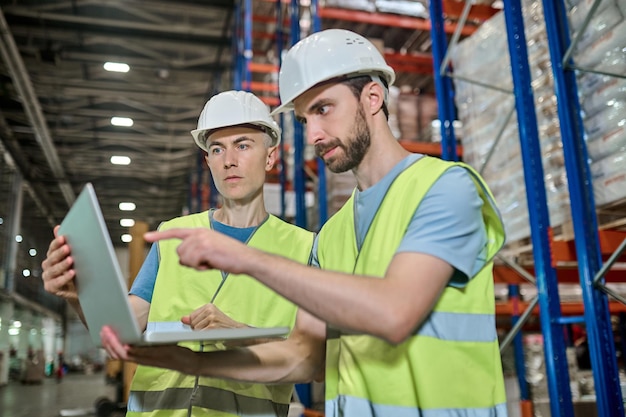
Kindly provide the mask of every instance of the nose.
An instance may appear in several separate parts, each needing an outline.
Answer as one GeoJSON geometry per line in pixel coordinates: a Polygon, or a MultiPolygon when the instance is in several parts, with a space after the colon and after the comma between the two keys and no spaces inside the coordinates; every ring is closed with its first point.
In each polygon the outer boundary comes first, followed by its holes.
{"type": "Polygon", "coordinates": [[[305,125],[306,129],[306,133],[307,143],[311,145],[314,145],[321,141],[325,138],[325,132],[321,127],[319,123],[314,123],[312,120],[305,125]]]}
{"type": "Polygon", "coordinates": [[[231,149],[226,149],[224,152],[224,168],[236,167],[238,162],[237,161],[237,155],[235,150],[231,149]]]}

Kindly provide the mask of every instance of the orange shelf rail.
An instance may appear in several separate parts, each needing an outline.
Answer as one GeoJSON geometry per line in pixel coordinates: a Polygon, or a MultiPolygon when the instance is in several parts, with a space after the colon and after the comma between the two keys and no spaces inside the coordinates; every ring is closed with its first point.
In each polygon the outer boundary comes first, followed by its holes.
{"type": "MultiPolygon", "coordinates": [[[[626,232],[613,230],[599,230],[598,232],[601,254],[605,259],[615,252],[626,237],[626,232]]],[[[555,240],[553,239],[551,243],[552,257],[553,266],[558,264],[559,262],[576,261],[576,252],[574,240],[555,240]]],[[[622,261],[626,261],[626,254],[624,254],[617,260],[622,261]]]]}
{"type": "Polygon", "coordinates": [[[253,62],[249,62],[248,65],[248,69],[250,72],[267,73],[275,73],[279,72],[279,68],[277,65],[265,63],[253,62]]]}
{"type": "MultiPolygon", "coordinates": [[[[529,304],[529,302],[519,301],[517,306],[515,307],[511,300],[506,302],[496,302],[496,315],[512,315],[516,308],[518,315],[525,311],[529,304]]],[[[571,303],[565,302],[561,304],[561,315],[584,315],[584,307],[583,303],[571,303]]],[[[611,314],[617,314],[626,312],[626,305],[616,301],[609,301],[609,310],[611,314]]],[[[539,307],[537,306],[531,313],[535,316],[539,314],[539,307]]]]}
{"type": "Polygon", "coordinates": [[[406,54],[385,52],[384,57],[387,63],[397,72],[415,73],[424,74],[433,74],[433,59],[431,54],[406,54]]]}
{"type": "MultiPolygon", "coordinates": [[[[500,10],[484,4],[474,4],[471,8],[468,15],[468,19],[471,20],[483,21],[487,20],[500,11],[500,10]]],[[[444,13],[447,18],[455,19],[460,18],[464,7],[465,1],[443,0],[443,9],[444,13]]]]}
{"type": "MultiPolygon", "coordinates": [[[[417,142],[402,140],[398,141],[404,148],[410,152],[415,153],[419,153],[434,156],[441,156],[441,144],[432,142],[417,142]]],[[[459,156],[462,156],[462,146],[457,145],[457,152],[459,156]]]]}
{"type": "Polygon", "coordinates": [[[251,81],[250,83],[244,82],[242,83],[242,87],[251,91],[260,91],[273,93],[278,94],[278,85],[275,83],[267,83],[263,82],[251,81]]]}
{"type": "MultiPolygon", "coordinates": [[[[367,11],[326,7],[321,7],[317,10],[321,19],[334,19],[362,23],[366,23],[384,26],[396,27],[414,30],[430,31],[431,25],[429,20],[413,17],[382,13],[372,13],[367,11]]],[[[457,24],[453,22],[447,22],[443,24],[445,32],[451,34],[456,30],[457,24]]],[[[461,34],[466,35],[471,35],[477,27],[465,25],[461,30],[461,34]]]]}
{"type": "MultiPolygon", "coordinates": [[[[526,283],[528,282],[508,266],[498,264],[494,266],[494,271],[493,269],[494,283],[518,284],[526,283]]],[[[579,272],[575,265],[569,265],[565,266],[557,266],[556,271],[557,279],[559,283],[569,283],[576,284],[580,283],[579,272]]],[[[614,266],[614,268],[608,271],[605,277],[606,282],[611,282],[615,283],[622,282],[626,282],[626,269],[622,269],[614,266]]],[[[522,268],[532,275],[534,275],[534,268],[531,266],[525,266],[522,268]]]]}

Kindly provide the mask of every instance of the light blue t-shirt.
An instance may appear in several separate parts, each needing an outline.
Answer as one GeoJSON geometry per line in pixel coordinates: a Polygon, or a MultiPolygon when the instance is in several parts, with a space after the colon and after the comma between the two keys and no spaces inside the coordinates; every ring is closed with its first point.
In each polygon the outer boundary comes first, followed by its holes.
{"type": "MultiPolygon", "coordinates": [[[[452,167],[445,172],[433,185],[425,195],[410,223],[407,231],[396,252],[406,252],[423,253],[440,258],[456,269],[449,285],[461,287],[484,266],[486,260],[487,240],[486,231],[481,211],[483,202],[468,171],[460,167],[452,167]]],[[[375,185],[361,192],[356,189],[355,198],[355,215],[357,243],[359,250],[375,215],[388,189],[397,176],[424,155],[411,154],[401,161],[375,185]]],[[[317,255],[317,238],[313,250],[314,255],[313,264],[319,266],[317,255]]]]}
{"type": "MultiPolygon", "coordinates": [[[[130,289],[130,294],[135,295],[150,303],[151,301],[158,272],[159,264],[159,256],[156,244],[153,244],[143,264],[130,289]]],[[[210,218],[211,224],[214,230],[236,239],[244,243],[248,241],[258,226],[243,228],[239,228],[227,225],[214,220],[213,215],[214,210],[210,210],[208,214],[210,218]]]]}

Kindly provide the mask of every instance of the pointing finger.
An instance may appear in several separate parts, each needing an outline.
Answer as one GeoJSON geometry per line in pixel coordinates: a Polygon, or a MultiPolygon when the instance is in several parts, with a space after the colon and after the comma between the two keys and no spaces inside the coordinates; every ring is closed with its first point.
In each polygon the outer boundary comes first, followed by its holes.
{"type": "Polygon", "coordinates": [[[193,229],[174,228],[164,231],[158,231],[148,232],[144,234],[144,239],[149,242],[153,242],[162,240],[167,239],[171,239],[175,238],[179,239],[183,239],[191,235],[193,229]]]}

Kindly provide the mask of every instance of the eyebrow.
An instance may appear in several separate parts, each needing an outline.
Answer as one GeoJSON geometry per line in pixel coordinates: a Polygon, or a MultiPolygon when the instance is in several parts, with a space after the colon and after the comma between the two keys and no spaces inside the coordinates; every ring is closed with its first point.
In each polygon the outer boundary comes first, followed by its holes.
{"type": "MultiPolygon", "coordinates": [[[[232,143],[236,145],[243,142],[248,141],[254,141],[251,137],[247,136],[244,135],[237,138],[232,141],[232,143]]],[[[225,146],[223,142],[219,140],[215,140],[206,145],[208,146],[206,147],[217,146],[225,146]]]]}
{"type": "MultiPolygon", "coordinates": [[[[308,114],[317,112],[318,109],[322,107],[327,105],[332,104],[332,100],[327,98],[322,98],[312,104],[306,109],[305,113],[309,113],[308,114]]],[[[306,120],[304,116],[296,114],[295,116],[297,121],[304,123],[306,120]]]]}

